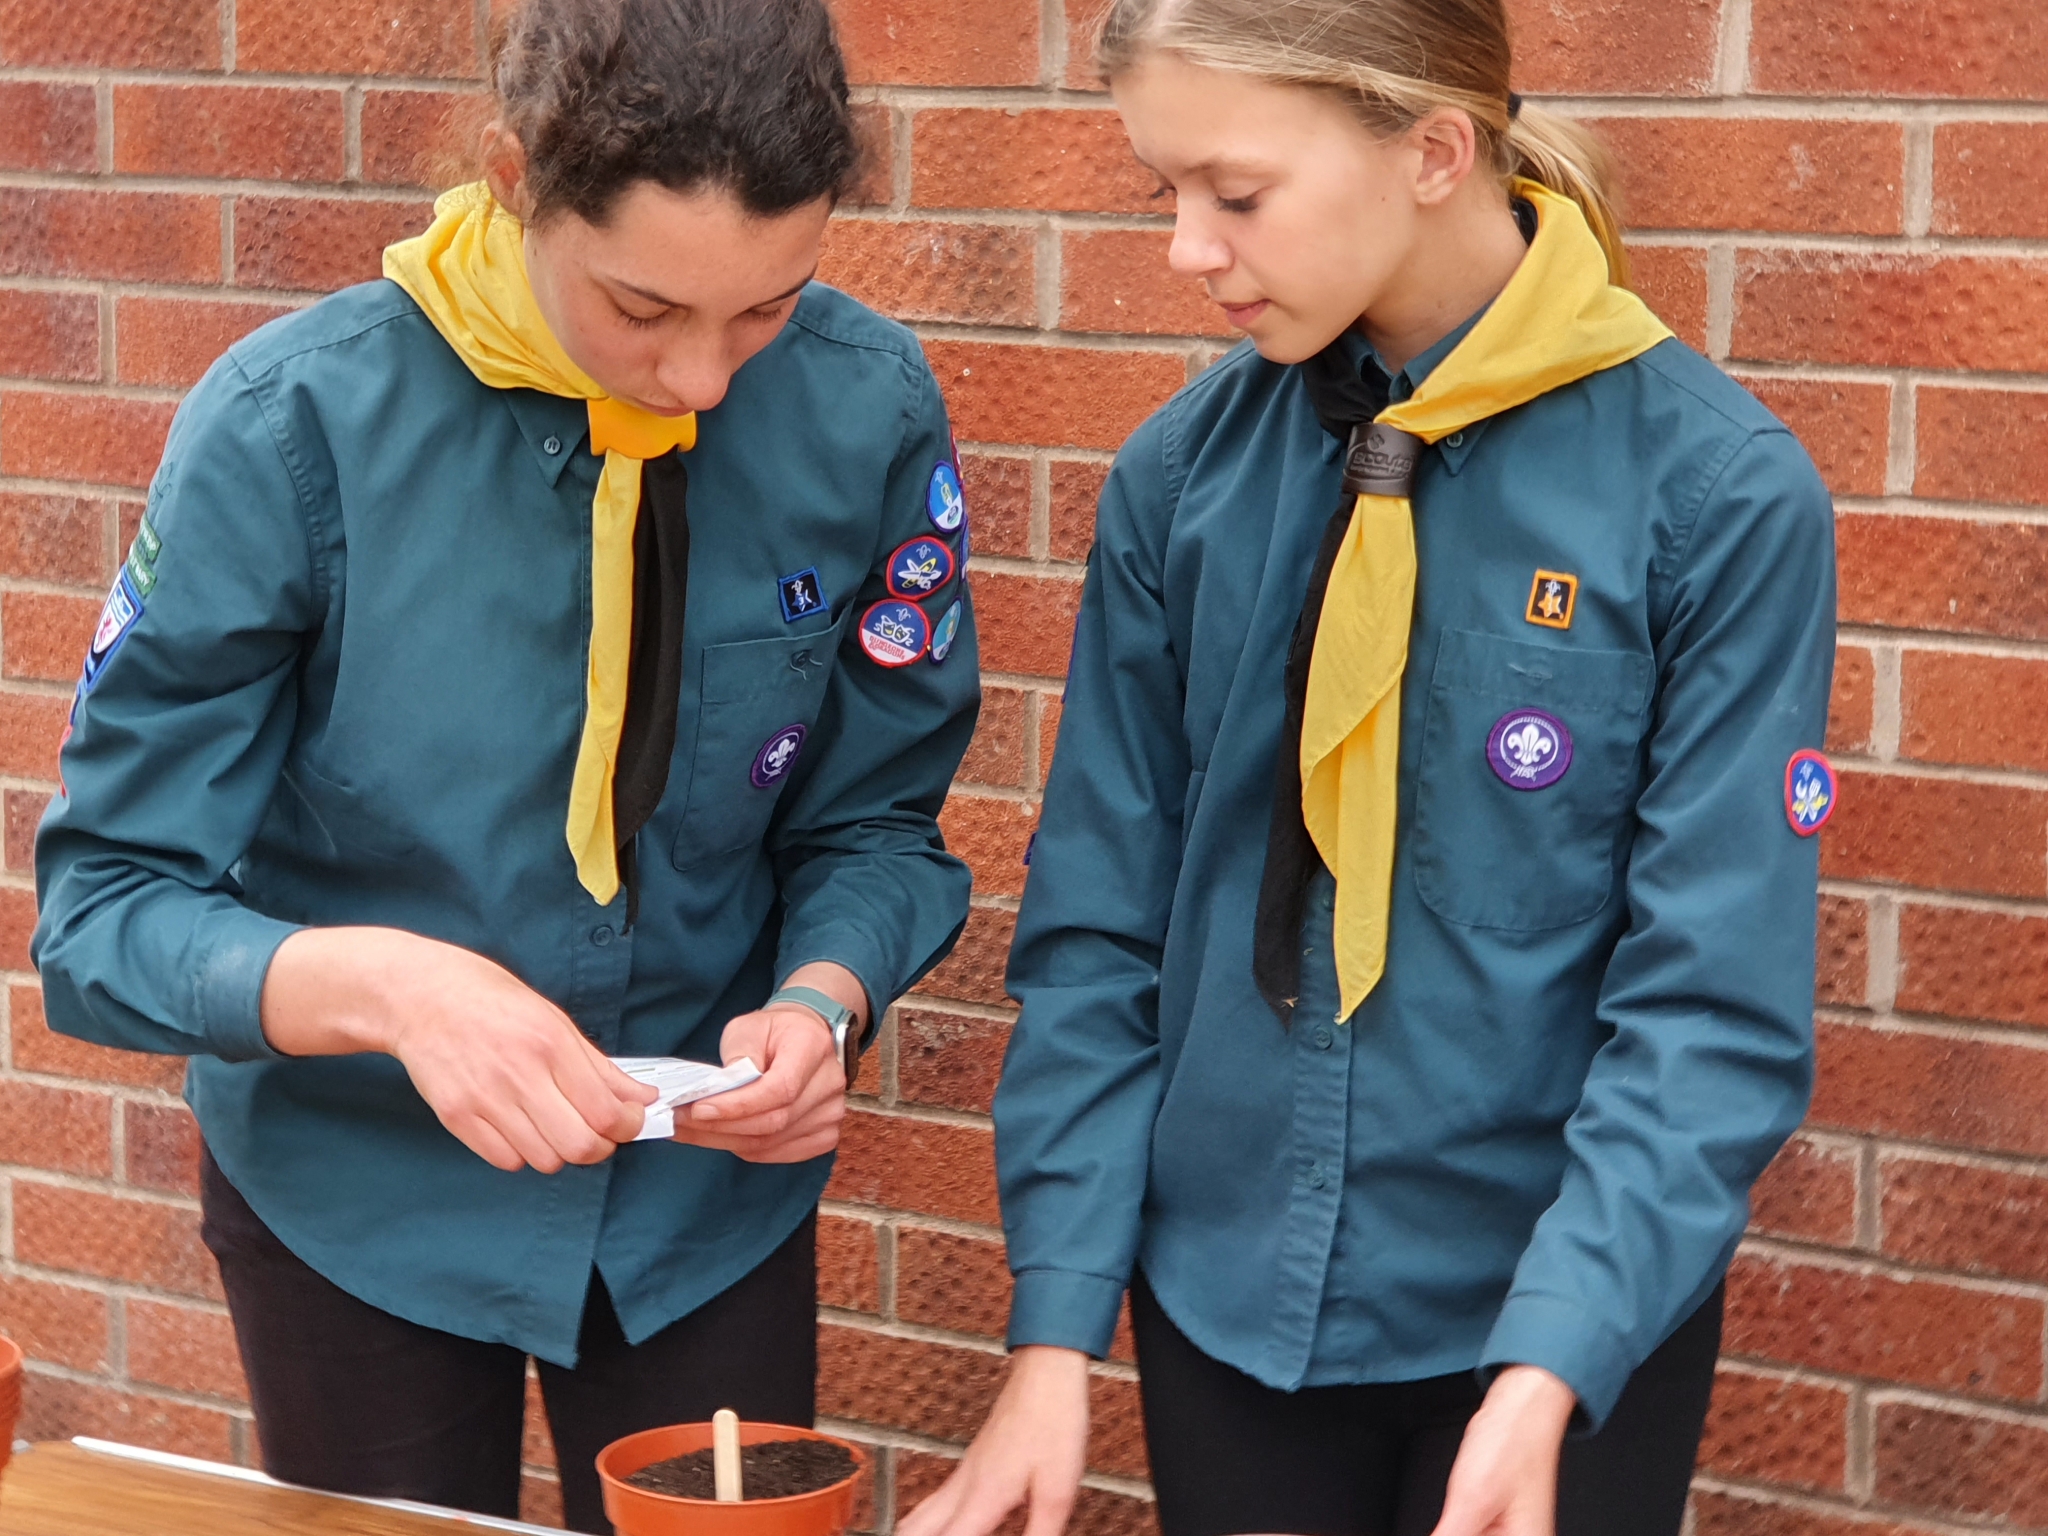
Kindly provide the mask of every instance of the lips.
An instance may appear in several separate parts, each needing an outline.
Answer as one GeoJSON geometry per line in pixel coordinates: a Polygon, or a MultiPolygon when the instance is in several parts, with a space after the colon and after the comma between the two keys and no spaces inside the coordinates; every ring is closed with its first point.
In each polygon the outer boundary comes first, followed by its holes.
{"type": "Polygon", "coordinates": [[[1261,301],[1246,304],[1236,305],[1218,300],[1228,322],[1236,328],[1245,329],[1270,307],[1270,301],[1261,301]]]}

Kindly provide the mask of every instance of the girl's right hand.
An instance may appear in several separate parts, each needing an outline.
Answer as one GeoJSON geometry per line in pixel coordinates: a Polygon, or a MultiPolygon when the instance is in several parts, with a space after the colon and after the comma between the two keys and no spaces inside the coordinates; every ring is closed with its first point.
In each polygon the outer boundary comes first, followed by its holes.
{"type": "Polygon", "coordinates": [[[366,928],[304,928],[280,945],[267,972],[261,1003],[262,1030],[274,1049],[292,1057],[376,1052],[395,1056],[448,1131],[496,1168],[554,1173],[567,1164],[599,1163],[638,1134],[656,1090],[627,1076],[588,1040],[565,1013],[496,963],[465,949],[397,929],[366,928]]]}
{"type": "Polygon", "coordinates": [[[1024,1536],[1059,1536],[1073,1510],[1085,1465],[1089,1419],[1088,1356],[1078,1351],[1047,1346],[1026,1346],[1013,1353],[1007,1381],[988,1419],[947,1482],[899,1524],[900,1536],[988,1536],[1020,1505],[1029,1505],[1024,1536]]]}

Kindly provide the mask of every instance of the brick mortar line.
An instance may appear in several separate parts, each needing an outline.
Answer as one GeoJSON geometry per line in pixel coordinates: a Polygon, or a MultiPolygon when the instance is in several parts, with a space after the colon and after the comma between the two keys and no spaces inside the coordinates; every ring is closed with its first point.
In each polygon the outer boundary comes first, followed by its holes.
{"type": "Polygon", "coordinates": [[[1897,898],[1903,905],[1976,911],[2020,918],[2048,919],[2048,898],[2009,898],[1917,887],[1896,886],[1879,882],[1830,877],[1820,881],[1822,894],[1853,899],[1897,898]]]}
{"type": "Polygon", "coordinates": [[[1529,99],[1557,113],[1577,119],[1626,118],[1710,119],[1728,121],[1807,121],[1830,124],[1930,122],[1938,126],[1967,123],[2048,123],[2048,103],[2033,100],[2007,101],[1967,98],[1929,100],[1904,97],[1802,96],[1750,94],[1627,96],[1531,95],[1529,99]]]}
{"type": "Polygon", "coordinates": [[[2038,1179],[2048,1183],[2048,1153],[2035,1157],[1995,1153],[1983,1150],[1929,1152],[1920,1144],[1893,1137],[1868,1137],[1881,1174],[1889,1164],[1900,1162],[1936,1163],[1953,1166],[1961,1166],[2011,1177],[2038,1179]]]}
{"type": "Polygon", "coordinates": [[[313,200],[365,202],[430,201],[434,194],[429,190],[400,185],[355,183],[346,181],[291,181],[263,178],[191,177],[129,173],[87,175],[78,173],[0,170],[0,189],[179,195],[196,198],[258,196],[296,201],[313,200]]]}
{"type": "Polygon", "coordinates": [[[145,502],[147,487],[104,482],[58,479],[0,473],[0,491],[31,495],[52,495],[80,499],[110,499],[120,501],[145,502]]]}
{"type": "Polygon", "coordinates": [[[976,441],[963,441],[960,445],[964,456],[1042,458],[1047,464],[1082,463],[1106,467],[1114,461],[1116,450],[1107,450],[1035,445],[1009,445],[976,441]]]}
{"type": "Polygon", "coordinates": [[[212,284],[202,285],[21,273],[0,276],[0,289],[67,294],[100,294],[114,299],[139,298],[187,301],[199,303],[277,303],[295,309],[309,307],[328,295],[304,290],[269,289],[212,284]]]}
{"type": "Polygon", "coordinates": [[[139,1379],[126,1374],[92,1373],[31,1357],[25,1364],[31,1374],[81,1385],[114,1387],[184,1405],[219,1411],[239,1410],[246,1415],[250,1412],[248,1403],[242,1399],[203,1393],[139,1379]]]}
{"type": "MultiPolygon", "coordinates": [[[[245,86],[302,88],[309,90],[339,89],[355,83],[377,89],[432,91],[465,91],[481,95],[486,88],[480,77],[438,77],[397,74],[387,76],[371,73],[288,73],[272,71],[188,70],[17,65],[0,66],[0,83],[57,84],[85,85],[103,82],[113,86],[192,86],[231,89],[245,86]]],[[[230,8],[234,0],[224,0],[230,8]]]]}
{"type": "Polygon", "coordinates": [[[994,1022],[1013,1023],[1021,1011],[1015,1006],[1004,1008],[963,999],[918,996],[900,998],[891,1008],[929,1012],[938,1011],[994,1022]]]}
{"type": "Polygon", "coordinates": [[[19,1278],[60,1285],[104,1295],[109,1299],[133,1299],[168,1305],[181,1305],[194,1308],[220,1305],[225,1312],[224,1304],[217,1304],[206,1298],[131,1281],[88,1275],[15,1260],[0,1266],[0,1272],[19,1278]]]}
{"type": "Polygon", "coordinates": [[[1930,1536],[1984,1536],[1985,1532],[2017,1529],[2007,1524],[1962,1524],[1942,1514],[1929,1514],[1910,1506],[1850,1503],[1846,1497],[1836,1500],[1785,1485],[1743,1481],[1699,1472],[1692,1485],[1698,1491],[1742,1499],[1746,1502],[1786,1507],[1872,1528],[1872,1536],[1887,1536],[1885,1529],[1901,1518],[1908,1519],[1930,1536]]]}
{"type": "Polygon", "coordinates": [[[1838,643],[1876,646],[1888,643],[1896,644],[1901,652],[1980,656],[1985,658],[2038,661],[2048,659],[2048,640],[1951,635],[1936,631],[1910,631],[1875,629],[1864,626],[1842,625],[1838,631],[1838,643]],[[1909,637],[1921,635],[1925,641],[1941,643],[1914,643],[1909,637]]]}
{"type": "Polygon", "coordinates": [[[87,398],[139,401],[149,403],[177,403],[188,391],[181,387],[138,384],[112,380],[95,382],[48,379],[24,379],[18,376],[0,374],[0,394],[32,393],[87,398]]]}
{"type": "Polygon", "coordinates": [[[1736,258],[1759,252],[1875,256],[1932,256],[1956,258],[2006,258],[2016,260],[2038,260],[2048,256],[2048,241],[2037,237],[2006,237],[1933,234],[1924,235],[1778,231],[1719,228],[1678,229],[1630,226],[1624,233],[1628,242],[1645,248],[1698,247],[1722,240],[1734,242],[1736,258]]]}
{"type": "Polygon", "coordinates": [[[1037,803],[1039,797],[1035,792],[1009,786],[983,786],[975,785],[959,798],[1017,803],[1022,802],[1037,803]]]}
{"type": "MultiPolygon", "coordinates": [[[[1892,1035],[1911,1035],[1949,1039],[1960,1043],[1999,1044],[2030,1050],[2048,1051],[2048,1029],[1987,1020],[1964,1020],[1943,1016],[1904,1013],[1894,1010],[1873,1010],[1858,1012],[1854,1018],[1837,1016],[1850,1011],[1829,1006],[1815,1008],[1816,1020],[1892,1035]]],[[[1934,1146],[1966,1146],[1971,1144],[1930,1141],[1923,1144],[1934,1146]]],[[[1831,1127],[1849,1134],[1859,1134],[1850,1128],[1831,1127]]]]}
{"type": "Polygon", "coordinates": [[[857,1219],[879,1226],[927,1228],[949,1235],[1001,1243],[1004,1237],[1000,1225],[975,1223],[953,1218],[829,1197],[820,1201],[820,1212],[848,1219],[857,1219]]]}
{"type": "MultiPolygon", "coordinates": [[[[0,592],[99,601],[104,599],[108,582],[97,579],[90,585],[54,582],[40,577],[0,576],[0,592]]],[[[17,679],[10,675],[0,677],[0,692],[6,692],[15,681],[49,683],[50,679],[17,679]]],[[[75,686],[76,680],[74,676],[65,686],[75,686]]]]}
{"type": "MultiPolygon", "coordinates": [[[[1864,771],[1883,777],[1964,782],[1990,786],[2037,790],[2048,789],[2048,773],[2004,768],[1955,765],[1916,760],[1868,758],[1861,761],[1864,771]]],[[[2044,891],[2043,897],[2033,899],[2048,899],[2048,891],[2044,891]]],[[[1843,761],[1852,760],[1845,753],[1843,761]]]]}
{"type": "Polygon", "coordinates": [[[103,1179],[22,1165],[0,1164],[0,1171],[17,1181],[69,1192],[119,1196],[164,1209],[196,1213],[200,1210],[199,1198],[118,1182],[111,1176],[103,1179]]]}
{"type": "MultiPolygon", "coordinates": [[[[997,327],[984,324],[934,321],[914,323],[911,328],[921,340],[1005,345],[1030,350],[1065,349],[1184,358],[1210,338],[1183,336],[1152,336],[1134,333],[1094,332],[997,327]]],[[[1047,445],[1019,445],[1027,448],[1047,445]]]]}
{"type": "MultiPolygon", "coordinates": [[[[0,1072],[0,1081],[17,1081],[33,1086],[72,1091],[103,1088],[115,1102],[138,1104],[153,1108],[168,1108],[182,1106],[184,1102],[178,1092],[152,1088],[147,1085],[120,1083],[104,1079],[70,1077],[62,1074],[11,1066],[0,1072]]],[[[33,1166],[0,1163],[0,1173],[11,1167],[33,1166]]],[[[146,1189],[152,1186],[125,1186],[146,1189]]]]}
{"type": "Polygon", "coordinates": [[[984,1131],[992,1129],[992,1119],[988,1114],[910,1103],[885,1106],[872,1099],[860,1104],[873,1117],[984,1131]]]}
{"type": "MultiPolygon", "coordinates": [[[[2033,507],[1992,503],[1946,502],[1916,497],[1860,497],[1837,495],[1834,499],[1837,513],[1861,516],[1909,516],[1977,523],[2000,523],[2035,525],[2048,524],[2048,507],[2033,507]]],[[[1907,632],[1943,633],[1939,631],[1901,630],[1907,632]]]]}
{"type": "Polygon", "coordinates": [[[1866,1278],[1883,1278],[1903,1285],[1921,1282],[1937,1283],[1974,1294],[2034,1302],[2048,1309],[2048,1282],[1986,1276],[1928,1265],[1918,1265],[1887,1255],[1783,1236],[1745,1233],[1737,1252],[1750,1257],[1797,1263],[1838,1272],[1854,1272],[1866,1278]]]}

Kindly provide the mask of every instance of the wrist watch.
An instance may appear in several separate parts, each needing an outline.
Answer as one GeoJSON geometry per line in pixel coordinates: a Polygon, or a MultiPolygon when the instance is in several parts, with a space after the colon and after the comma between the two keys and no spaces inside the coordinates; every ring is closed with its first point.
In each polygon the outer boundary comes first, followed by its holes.
{"type": "Polygon", "coordinates": [[[853,1082],[859,1058],[861,1042],[854,1012],[843,1004],[817,989],[804,986],[785,986],[774,993],[762,1007],[767,1008],[782,1004],[794,1004],[818,1015],[831,1031],[835,1052],[849,1088],[853,1082]]]}

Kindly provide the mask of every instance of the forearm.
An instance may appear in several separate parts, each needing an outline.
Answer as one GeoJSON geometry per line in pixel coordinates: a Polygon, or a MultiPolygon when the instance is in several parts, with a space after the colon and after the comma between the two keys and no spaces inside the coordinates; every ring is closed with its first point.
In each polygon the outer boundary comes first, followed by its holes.
{"type": "Polygon", "coordinates": [[[394,1054],[405,1011],[398,1003],[407,975],[416,973],[422,962],[421,947],[432,942],[399,930],[376,927],[305,928],[284,941],[273,956],[262,990],[261,1013],[264,1036],[275,1050],[289,1056],[329,1056],[374,1052],[394,1054]]]}

